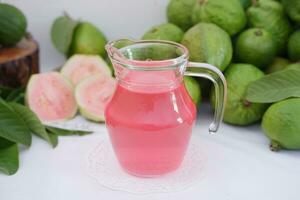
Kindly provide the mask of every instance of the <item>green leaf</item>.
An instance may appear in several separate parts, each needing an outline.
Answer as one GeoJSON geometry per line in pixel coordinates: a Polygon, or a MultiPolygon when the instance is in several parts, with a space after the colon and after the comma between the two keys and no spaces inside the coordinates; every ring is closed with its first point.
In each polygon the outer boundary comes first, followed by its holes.
{"type": "Polygon", "coordinates": [[[58,136],[57,135],[50,132],[49,131],[50,142],[54,149],[58,144],[58,136]]]}
{"type": "Polygon", "coordinates": [[[15,103],[9,103],[9,104],[12,108],[25,122],[29,128],[29,130],[38,136],[45,140],[51,144],[52,144],[49,136],[47,132],[46,131],[45,127],[41,122],[34,112],[31,111],[28,107],[15,103]]]}
{"type": "Polygon", "coordinates": [[[5,139],[0,137],[0,171],[8,175],[12,175],[16,173],[19,167],[19,153],[17,144],[5,139]]]}
{"type": "Polygon", "coordinates": [[[251,83],[248,87],[246,95],[246,99],[251,102],[260,103],[270,103],[279,101],[287,98],[294,97],[300,97],[300,70],[296,69],[286,69],[266,76],[251,83]]]}
{"type": "Polygon", "coordinates": [[[16,102],[22,104],[24,104],[25,93],[25,89],[24,87],[20,87],[20,88],[15,89],[11,91],[5,99],[7,101],[12,102],[16,102]]]}
{"type": "Polygon", "coordinates": [[[0,97],[4,99],[6,99],[8,95],[12,92],[13,88],[11,88],[4,86],[0,85],[0,97]]]}
{"type": "Polygon", "coordinates": [[[26,123],[23,118],[10,107],[4,100],[0,98],[0,137],[2,137],[13,142],[19,143],[24,145],[26,146],[30,146],[31,144],[31,133],[26,123]]]}
{"type": "Polygon", "coordinates": [[[51,31],[51,35],[52,41],[54,45],[58,51],[64,54],[67,54],[72,41],[72,39],[73,33],[75,28],[78,23],[79,22],[75,21],[65,14],[66,15],[56,18],[52,26],[51,31]]]}
{"type": "Polygon", "coordinates": [[[46,126],[46,129],[50,132],[60,136],[65,136],[76,135],[83,136],[89,134],[93,133],[91,132],[93,131],[87,131],[77,130],[73,130],[58,128],[56,127],[46,126]]]}

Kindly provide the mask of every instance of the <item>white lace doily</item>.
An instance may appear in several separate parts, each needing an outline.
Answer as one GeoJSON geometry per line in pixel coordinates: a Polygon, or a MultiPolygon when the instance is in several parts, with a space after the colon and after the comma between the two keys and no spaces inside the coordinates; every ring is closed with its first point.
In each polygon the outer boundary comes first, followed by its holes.
{"type": "Polygon", "coordinates": [[[149,193],[172,192],[184,189],[200,181],[205,176],[203,171],[206,158],[200,148],[198,139],[192,138],[189,148],[181,167],[174,172],[160,177],[150,178],[141,178],[130,175],[124,172],[117,161],[110,143],[109,139],[105,138],[91,151],[88,157],[88,165],[87,170],[90,176],[94,178],[102,186],[115,190],[119,190],[139,194],[149,193]]]}

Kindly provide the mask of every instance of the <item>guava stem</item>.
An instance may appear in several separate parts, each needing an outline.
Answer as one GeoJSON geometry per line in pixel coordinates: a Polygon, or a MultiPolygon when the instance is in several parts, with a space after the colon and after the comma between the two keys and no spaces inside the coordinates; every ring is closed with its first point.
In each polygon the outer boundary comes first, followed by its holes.
{"type": "Polygon", "coordinates": [[[247,100],[243,100],[243,104],[245,107],[249,107],[253,104],[247,100]]]}
{"type": "Polygon", "coordinates": [[[260,0],[252,0],[252,5],[254,6],[258,6],[258,1],[260,0]]]}
{"type": "Polygon", "coordinates": [[[68,13],[66,13],[68,12],[64,10],[63,13],[63,15],[70,19],[72,19],[68,13]]]}
{"type": "Polygon", "coordinates": [[[206,4],[208,0],[199,0],[199,4],[202,5],[206,4]]]}
{"type": "Polygon", "coordinates": [[[255,31],[255,35],[258,36],[264,35],[263,34],[263,32],[259,29],[255,31]]]}
{"type": "Polygon", "coordinates": [[[269,146],[270,150],[276,152],[280,150],[281,149],[282,149],[281,145],[277,142],[273,140],[272,140],[269,146]]]}

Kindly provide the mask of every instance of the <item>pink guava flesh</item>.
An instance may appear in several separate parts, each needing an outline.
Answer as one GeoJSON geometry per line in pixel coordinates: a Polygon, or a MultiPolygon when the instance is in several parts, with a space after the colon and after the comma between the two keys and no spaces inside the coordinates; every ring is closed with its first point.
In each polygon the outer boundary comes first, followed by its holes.
{"type": "Polygon", "coordinates": [[[36,113],[40,120],[44,122],[58,121],[66,119],[71,118],[76,114],[77,106],[76,102],[71,85],[64,79],[62,75],[56,72],[49,72],[51,73],[38,74],[32,76],[27,88],[27,103],[31,110],[36,113]]]}
{"type": "Polygon", "coordinates": [[[83,65],[79,66],[76,70],[72,71],[70,75],[72,83],[75,85],[81,81],[83,79],[97,73],[101,73],[101,70],[99,68],[92,64],[88,64],[90,65],[83,65]]]}
{"type": "Polygon", "coordinates": [[[79,82],[88,77],[92,75],[99,74],[104,74],[108,76],[111,76],[111,72],[109,68],[104,60],[98,56],[90,55],[75,55],[70,58],[62,69],[62,74],[66,77],[71,81],[73,85],[77,85],[79,82]]]}
{"type": "Polygon", "coordinates": [[[86,79],[79,84],[77,89],[76,90],[76,96],[78,104],[83,115],[88,118],[96,121],[100,121],[104,119],[104,110],[106,106],[113,94],[115,89],[116,81],[111,77],[109,77],[101,75],[95,75],[90,78],[86,79]]]}

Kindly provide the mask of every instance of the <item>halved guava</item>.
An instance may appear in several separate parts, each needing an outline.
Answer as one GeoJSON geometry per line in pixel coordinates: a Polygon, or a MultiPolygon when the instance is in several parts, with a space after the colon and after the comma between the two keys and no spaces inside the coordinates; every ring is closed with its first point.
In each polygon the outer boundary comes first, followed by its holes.
{"type": "Polygon", "coordinates": [[[27,86],[26,95],[26,102],[29,107],[39,118],[43,122],[48,122],[64,120],[69,119],[74,117],[77,111],[77,106],[75,98],[73,92],[73,88],[70,82],[63,77],[60,73],[56,72],[51,72],[47,73],[39,74],[32,75],[27,86]]]}
{"type": "Polygon", "coordinates": [[[75,96],[81,115],[90,120],[99,122],[104,121],[104,110],[106,106],[114,92],[116,84],[116,82],[114,78],[100,74],[96,74],[81,81],[76,87],[75,92],[75,96]]]}
{"type": "Polygon", "coordinates": [[[92,75],[100,73],[105,75],[107,76],[111,76],[111,71],[109,67],[105,61],[99,56],[95,55],[87,55],[77,54],[68,59],[68,60],[63,67],[62,66],[61,72],[64,76],[70,80],[73,85],[77,85],[79,82],[88,77],[92,75]]]}

